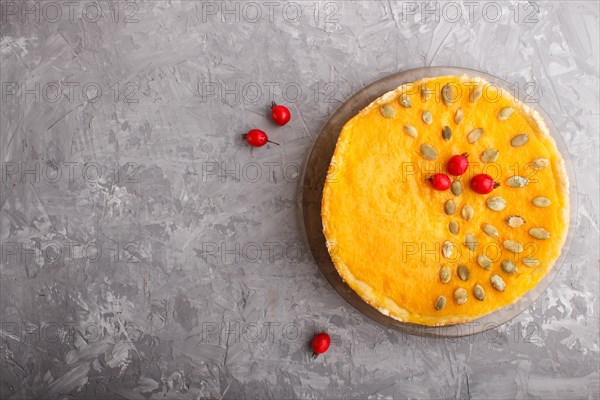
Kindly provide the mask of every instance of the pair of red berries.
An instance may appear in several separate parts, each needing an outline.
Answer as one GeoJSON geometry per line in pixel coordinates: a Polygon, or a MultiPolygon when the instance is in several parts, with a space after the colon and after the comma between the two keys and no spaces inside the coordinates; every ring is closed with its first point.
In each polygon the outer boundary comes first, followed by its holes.
{"type": "MultiPolygon", "coordinates": [[[[473,191],[480,194],[487,194],[500,185],[494,181],[492,177],[486,174],[478,174],[471,179],[470,186],[473,191]]],[[[447,169],[448,173],[454,176],[459,176],[463,174],[467,171],[469,165],[467,152],[460,155],[456,155],[450,158],[447,164],[447,169]]],[[[441,191],[445,191],[451,187],[451,179],[445,174],[435,174],[428,179],[431,183],[434,189],[441,191]]]]}
{"type": "MultiPolygon", "coordinates": [[[[246,133],[243,137],[247,142],[250,145],[254,147],[260,147],[266,144],[267,142],[279,145],[278,143],[269,140],[267,135],[264,131],[257,129],[252,129],[246,133]]],[[[271,109],[271,117],[274,122],[278,125],[283,127],[290,120],[291,116],[289,109],[286,107],[281,105],[277,105],[273,101],[271,109]]]]}

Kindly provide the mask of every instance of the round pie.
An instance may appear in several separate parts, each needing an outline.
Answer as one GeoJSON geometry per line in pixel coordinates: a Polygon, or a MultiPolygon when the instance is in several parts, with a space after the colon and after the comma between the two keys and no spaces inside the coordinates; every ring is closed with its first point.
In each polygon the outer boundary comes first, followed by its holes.
{"type": "Polygon", "coordinates": [[[346,123],[340,134],[324,186],[321,211],[324,233],[331,258],[340,276],[362,299],[383,313],[401,321],[433,326],[468,322],[512,304],[537,285],[551,269],[559,256],[566,238],[569,223],[568,180],[563,160],[541,116],[503,89],[477,77],[459,76],[441,76],[405,84],[375,100],[346,123]],[[455,176],[448,172],[448,160],[461,154],[469,161],[466,172],[455,176]],[[482,174],[492,177],[496,187],[487,194],[478,194],[474,177],[482,174]],[[446,174],[452,185],[446,190],[436,190],[431,178],[436,174],[446,174]]]}

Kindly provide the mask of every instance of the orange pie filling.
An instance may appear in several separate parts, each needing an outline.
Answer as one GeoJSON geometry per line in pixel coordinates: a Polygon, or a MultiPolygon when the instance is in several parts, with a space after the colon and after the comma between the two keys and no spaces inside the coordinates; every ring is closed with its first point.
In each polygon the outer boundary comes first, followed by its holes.
{"type": "Polygon", "coordinates": [[[560,254],[568,229],[568,182],[563,160],[540,115],[503,90],[481,79],[464,76],[446,76],[426,79],[402,86],[380,97],[346,123],[340,134],[327,176],[322,198],[322,219],[329,252],[339,274],[362,299],[385,314],[402,321],[426,325],[442,325],[467,322],[512,304],[537,285],[550,270],[560,254]],[[477,194],[471,187],[471,179],[478,174],[487,174],[500,184],[488,194],[477,194]],[[468,153],[468,170],[457,177],[447,173],[447,162],[452,156],[468,153]],[[453,182],[449,190],[435,190],[428,178],[437,173],[447,174],[453,182]]]}

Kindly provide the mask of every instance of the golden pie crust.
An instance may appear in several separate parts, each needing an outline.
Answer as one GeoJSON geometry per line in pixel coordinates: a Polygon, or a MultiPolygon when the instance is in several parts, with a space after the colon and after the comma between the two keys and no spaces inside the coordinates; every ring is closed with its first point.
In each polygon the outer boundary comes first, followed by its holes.
{"type": "Polygon", "coordinates": [[[401,321],[433,326],[468,322],[512,304],[537,285],[551,269],[559,256],[567,235],[569,223],[568,180],[563,160],[541,116],[534,110],[516,99],[508,92],[478,77],[458,76],[443,76],[424,79],[402,86],[381,96],[347,122],[341,131],[324,186],[322,202],[322,223],[330,256],[340,276],[361,298],[384,314],[401,321]],[[457,196],[450,191],[436,191],[426,179],[434,173],[445,173],[446,162],[452,155],[469,153],[470,170],[460,177],[449,177],[462,183],[463,193],[457,196]],[[487,173],[501,184],[486,196],[475,193],[469,186],[470,177],[479,173],[487,173]],[[488,198],[500,196],[507,202],[502,211],[491,210],[487,205],[488,198]],[[438,152],[435,160],[425,159],[420,151],[422,144],[429,144],[438,152]],[[530,181],[523,187],[511,187],[506,181],[514,175],[523,176],[530,181]],[[500,154],[495,162],[482,162],[482,152],[495,148],[500,154]],[[547,240],[536,239],[529,231],[533,228],[542,228],[551,234],[547,240]],[[507,239],[519,243],[524,248],[519,254],[506,250],[507,239]],[[513,146],[512,139],[518,134],[527,134],[529,141],[520,147],[513,146]],[[478,241],[474,252],[465,246],[465,234],[472,234],[478,241]],[[512,227],[505,221],[516,214],[526,222],[522,227],[512,227]],[[453,272],[450,281],[444,284],[440,278],[440,270],[445,265],[453,272]],[[493,275],[500,276],[506,287],[504,291],[497,290],[490,281],[493,275]],[[482,268],[477,261],[480,255],[487,255],[493,263],[490,269],[482,268]],[[510,260],[517,268],[516,273],[506,273],[501,266],[503,260],[510,260]],[[445,214],[444,205],[450,198],[457,204],[454,215],[445,214]],[[471,144],[468,134],[479,127],[484,131],[482,137],[471,144]],[[476,211],[470,220],[463,219],[462,210],[467,203],[476,211]],[[459,265],[465,265],[471,274],[465,282],[456,272],[459,265]],[[461,288],[467,291],[467,302],[460,305],[454,293],[461,288]],[[548,159],[549,165],[541,169],[532,168],[532,161],[540,158],[548,159]],[[497,228],[498,237],[491,237],[481,229],[487,223],[497,228]],[[549,207],[537,207],[532,200],[542,196],[550,200],[549,207]],[[452,88],[453,100],[445,103],[442,88],[446,85],[452,88]],[[506,120],[499,119],[498,112],[510,106],[515,110],[506,120]],[[478,300],[472,292],[476,284],[485,291],[485,300],[478,300]],[[446,258],[441,249],[446,241],[452,243],[453,254],[446,258]],[[440,133],[445,125],[453,131],[450,140],[445,140],[440,133]],[[459,226],[459,232],[453,235],[447,226],[454,220],[459,226]],[[415,127],[419,135],[412,137],[404,129],[408,125],[415,127]],[[432,124],[425,123],[423,115],[426,110],[432,114],[432,124]],[[435,309],[441,295],[446,299],[444,308],[435,309]],[[482,89],[482,96],[472,101],[472,91],[482,89]],[[532,258],[540,262],[535,266],[528,266],[523,262],[532,258]],[[455,117],[460,107],[463,120],[456,124],[455,117]],[[410,108],[400,104],[407,96],[411,100],[410,108]]]}

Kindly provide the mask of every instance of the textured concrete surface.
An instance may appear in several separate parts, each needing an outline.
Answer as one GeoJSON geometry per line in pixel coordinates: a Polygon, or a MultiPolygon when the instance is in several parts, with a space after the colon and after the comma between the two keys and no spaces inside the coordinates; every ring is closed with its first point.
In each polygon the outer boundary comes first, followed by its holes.
{"type": "Polygon", "coordinates": [[[0,119],[2,173],[0,227],[2,247],[0,310],[0,398],[5,399],[396,398],[599,398],[599,218],[599,15],[597,2],[467,3],[378,2],[205,2],[166,0],[134,3],[111,1],[2,2],[0,36],[2,97],[0,119]],[[297,199],[303,163],[320,128],[339,104],[364,85],[401,69],[431,65],[452,65],[479,69],[507,79],[549,112],[562,133],[575,167],[578,186],[578,227],[563,270],[544,296],[514,321],[488,333],[456,340],[428,339],[404,335],[377,325],[349,307],[322,278],[303,241],[297,199]],[[280,145],[251,150],[240,141],[240,134],[252,127],[265,128],[280,145]],[[294,117],[286,127],[276,128],[265,118],[271,99],[289,104],[294,117]],[[327,354],[312,361],[307,342],[320,328],[332,333],[333,345],[327,354]]]}

